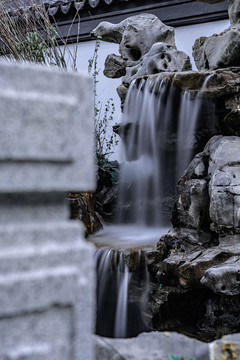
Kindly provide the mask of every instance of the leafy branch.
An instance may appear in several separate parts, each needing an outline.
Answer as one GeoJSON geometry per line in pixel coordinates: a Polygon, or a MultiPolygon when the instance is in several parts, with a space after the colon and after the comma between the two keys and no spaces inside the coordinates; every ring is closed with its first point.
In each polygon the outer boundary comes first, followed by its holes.
{"type": "Polygon", "coordinates": [[[97,40],[95,46],[93,56],[88,61],[88,72],[92,74],[94,79],[94,111],[95,119],[94,117],[95,140],[95,145],[96,157],[98,166],[104,166],[109,160],[110,155],[114,152],[114,149],[117,145],[119,141],[117,138],[117,136],[109,125],[113,121],[115,110],[115,105],[112,98],[108,99],[104,106],[101,101],[98,100],[97,89],[98,78],[99,72],[98,65],[98,51],[100,46],[100,42],[101,41],[97,40]]]}

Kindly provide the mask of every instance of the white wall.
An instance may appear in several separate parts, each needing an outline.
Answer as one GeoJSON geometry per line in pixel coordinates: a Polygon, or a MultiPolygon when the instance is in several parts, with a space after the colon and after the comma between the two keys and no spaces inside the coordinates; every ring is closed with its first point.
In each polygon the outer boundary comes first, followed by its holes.
{"type": "MultiPolygon", "coordinates": [[[[116,89],[121,83],[121,79],[110,79],[106,77],[103,73],[104,67],[104,63],[106,58],[109,54],[114,53],[118,54],[118,44],[114,44],[101,41],[99,50],[98,51],[98,60],[97,62],[99,71],[97,89],[97,93],[100,101],[101,101],[105,104],[108,99],[111,98],[114,100],[118,114],[116,118],[116,122],[118,122],[118,118],[121,114],[120,110],[120,100],[117,94],[116,89]]],[[[95,41],[87,41],[79,44],[78,54],[77,59],[77,67],[79,71],[87,71],[88,67],[88,61],[93,55],[95,47],[95,41]]]]}
{"type": "MultiPolygon", "coordinates": [[[[103,108],[106,103],[108,99],[112,98],[114,102],[116,111],[115,110],[114,119],[110,125],[109,123],[109,133],[113,132],[112,131],[112,126],[117,123],[121,122],[120,100],[118,95],[116,89],[121,83],[121,79],[110,79],[106,77],[103,73],[104,67],[104,63],[107,56],[112,53],[118,54],[118,45],[101,41],[100,46],[98,50],[98,58],[97,62],[99,73],[97,77],[98,82],[97,86],[97,90],[98,100],[102,102],[103,108]]],[[[87,71],[88,67],[88,61],[93,55],[95,47],[95,41],[87,41],[79,44],[78,54],[77,59],[77,67],[78,71],[87,71]]],[[[120,161],[119,145],[114,155],[109,157],[112,160],[116,159],[120,161]]]]}

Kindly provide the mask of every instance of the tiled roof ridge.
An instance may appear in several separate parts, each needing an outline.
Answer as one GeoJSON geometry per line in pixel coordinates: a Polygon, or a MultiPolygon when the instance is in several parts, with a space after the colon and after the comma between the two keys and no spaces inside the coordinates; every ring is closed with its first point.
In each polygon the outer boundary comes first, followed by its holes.
{"type": "Polygon", "coordinates": [[[32,7],[31,4],[32,2],[37,6],[38,3],[44,3],[48,10],[48,13],[52,16],[54,16],[58,11],[60,9],[62,13],[67,14],[69,10],[72,5],[72,3],[77,11],[82,10],[85,6],[89,5],[93,8],[97,7],[99,4],[103,3],[107,4],[111,4],[114,0],[19,0],[21,1],[15,0],[0,0],[1,1],[3,1],[3,3],[9,10],[14,12],[15,8],[16,8],[16,4],[21,5],[19,6],[25,5],[30,8],[32,7]]]}
{"type": "Polygon", "coordinates": [[[66,14],[69,10],[72,4],[74,4],[74,6],[77,11],[81,10],[84,6],[89,5],[93,8],[97,7],[98,6],[100,2],[105,2],[106,4],[110,4],[115,0],[44,0],[44,3],[47,5],[49,14],[53,17],[59,9],[60,8],[63,13],[66,14]]]}

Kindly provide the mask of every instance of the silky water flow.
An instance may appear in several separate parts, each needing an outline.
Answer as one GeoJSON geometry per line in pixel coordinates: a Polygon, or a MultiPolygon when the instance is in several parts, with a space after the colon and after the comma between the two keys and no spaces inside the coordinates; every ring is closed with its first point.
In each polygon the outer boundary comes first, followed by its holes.
{"type": "MultiPolygon", "coordinates": [[[[150,79],[138,81],[131,83],[126,99],[122,122],[122,133],[124,153],[124,159],[121,165],[120,175],[119,204],[119,213],[115,226],[108,226],[94,236],[95,243],[103,245],[96,250],[95,256],[97,271],[97,319],[96,332],[100,335],[110,337],[127,337],[136,336],[139,332],[152,330],[150,309],[148,309],[148,297],[150,286],[150,277],[145,258],[146,249],[153,249],[160,237],[169,230],[171,213],[175,198],[178,179],[187,167],[193,155],[201,144],[199,138],[197,145],[195,133],[198,127],[199,114],[202,109],[210,108],[209,104],[203,106],[204,98],[203,93],[194,94],[186,91],[182,92],[172,85],[168,85],[164,80],[154,80],[150,79]]],[[[204,133],[199,135],[205,138],[214,134],[214,129],[208,129],[204,133]]],[[[215,113],[212,102],[211,109],[208,113],[215,113]]],[[[201,128],[205,127],[200,123],[201,128]]]]}

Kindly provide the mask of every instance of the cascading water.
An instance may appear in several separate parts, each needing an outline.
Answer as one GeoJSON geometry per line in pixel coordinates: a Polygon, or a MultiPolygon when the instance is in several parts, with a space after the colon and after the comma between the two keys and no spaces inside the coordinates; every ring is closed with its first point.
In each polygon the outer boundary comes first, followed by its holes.
{"type": "Polygon", "coordinates": [[[124,251],[117,249],[100,248],[95,253],[97,268],[97,288],[98,292],[97,301],[97,333],[102,336],[127,337],[136,335],[141,331],[146,331],[150,329],[140,315],[144,311],[147,315],[147,310],[145,298],[147,294],[149,279],[149,274],[146,265],[144,252],[139,249],[129,250],[124,251]]]}
{"type": "MultiPolygon", "coordinates": [[[[96,258],[98,278],[97,323],[97,333],[104,336],[123,337],[133,336],[142,331],[151,330],[148,322],[147,295],[150,277],[145,260],[144,251],[140,250],[146,246],[154,246],[162,235],[167,232],[170,222],[170,216],[175,197],[176,186],[179,178],[188,165],[196,149],[195,133],[198,126],[199,113],[202,108],[204,99],[201,94],[196,96],[188,92],[181,93],[174,85],[167,85],[165,81],[149,79],[131,83],[125,103],[122,125],[122,130],[124,146],[124,160],[121,167],[119,198],[119,214],[116,226],[111,226],[95,235],[94,242],[105,245],[96,251],[96,258]]],[[[212,134],[212,129],[208,130],[212,134]]]]}

